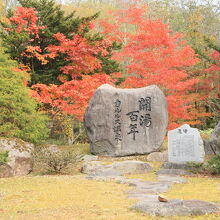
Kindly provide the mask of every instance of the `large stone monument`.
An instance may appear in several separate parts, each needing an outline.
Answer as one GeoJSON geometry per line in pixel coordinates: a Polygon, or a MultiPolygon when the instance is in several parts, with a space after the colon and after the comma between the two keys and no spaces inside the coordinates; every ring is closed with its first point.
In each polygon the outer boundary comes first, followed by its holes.
{"type": "Polygon", "coordinates": [[[198,130],[199,129],[193,128],[192,129],[189,125],[185,124],[180,127],[170,131],[168,131],[168,161],[172,163],[179,163],[194,162],[198,162],[200,163],[204,161],[204,157],[205,155],[203,142],[198,130]]]}
{"type": "Polygon", "coordinates": [[[85,125],[90,142],[91,153],[98,155],[115,156],[135,155],[148,153],[157,151],[163,142],[167,127],[168,121],[167,103],[164,95],[158,87],[154,85],[142,88],[134,89],[118,89],[106,84],[104,84],[98,88],[90,101],[84,117],[85,125]]]}

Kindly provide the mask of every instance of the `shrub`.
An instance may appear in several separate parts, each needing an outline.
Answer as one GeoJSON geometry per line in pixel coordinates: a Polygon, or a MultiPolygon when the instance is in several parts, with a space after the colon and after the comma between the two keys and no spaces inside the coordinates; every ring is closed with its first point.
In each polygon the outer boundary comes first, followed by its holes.
{"type": "Polygon", "coordinates": [[[47,171],[54,173],[60,173],[66,168],[70,165],[75,163],[78,162],[81,156],[79,152],[78,151],[66,150],[62,151],[60,150],[54,151],[48,148],[42,147],[37,149],[36,149],[34,153],[33,152],[34,162],[41,163],[47,171]]]}
{"type": "Polygon", "coordinates": [[[214,129],[210,128],[205,130],[200,130],[200,134],[202,138],[203,139],[209,139],[210,138],[212,133],[214,129]]]}
{"type": "Polygon", "coordinates": [[[7,163],[8,157],[8,151],[4,151],[6,152],[0,152],[0,165],[7,163]]]}
{"type": "Polygon", "coordinates": [[[212,174],[220,174],[220,154],[216,155],[209,160],[208,163],[208,167],[212,174]]]}
{"type": "Polygon", "coordinates": [[[38,111],[38,105],[36,101],[30,96],[30,90],[26,85],[28,78],[27,73],[18,70],[16,62],[10,60],[8,56],[4,53],[2,48],[0,46],[0,111],[0,136],[9,137],[16,137],[28,141],[35,143],[39,142],[43,139],[47,138],[49,131],[46,126],[47,122],[47,116],[38,111]]]}

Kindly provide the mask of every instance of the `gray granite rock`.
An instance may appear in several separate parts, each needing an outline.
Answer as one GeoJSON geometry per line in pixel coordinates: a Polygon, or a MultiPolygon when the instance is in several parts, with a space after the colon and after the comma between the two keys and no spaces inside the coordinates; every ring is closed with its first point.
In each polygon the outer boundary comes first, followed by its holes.
{"type": "Polygon", "coordinates": [[[98,160],[98,156],[92,155],[85,155],[80,159],[83,161],[94,161],[98,160]]]}
{"type": "Polygon", "coordinates": [[[152,171],[153,169],[151,165],[145,162],[140,161],[128,160],[129,161],[115,162],[111,165],[114,170],[118,171],[123,174],[137,174],[148,173],[152,171]]]}
{"type": "Polygon", "coordinates": [[[187,182],[186,179],[178,176],[162,175],[158,175],[157,177],[158,181],[163,182],[179,183],[185,183],[187,182]]]}
{"type": "Polygon", "coordinates": [[[85,125],[89,139],[91,152],[96,155],[117,156],[136,155],[150,153],[158,150],[163,142],[166,132],[168,120],[167,105],[165,97],[161,90],[156,85],[135,89],[118,89],[106,84],[98,88],[90,101],[84,117],[85,125]]]}
{"type": "Polygon", "coordinates": [[[173,163],[167,162],[163,164],[161,168],[157,173],[159,175],[185,175],[189,176],[187,175],[192,175],[192,171],[191,173],[192,167],[185,163],[173,163]]]}
{"type": "Polygon", "coordinates": [[[161,168],[168,169],[179,169],[190,170],[192,167],[186,163],[173,163],[167,162],[163,164],[161,168]]]}
{"type": "Polygon", "coordinates": [[[114,181],[120,184],[124,184],[124,182],[122,182],[126,179],[124,177],[120,176],[114,176],[116,175],[110,176],[112,175],[106,176],[90,175],[86,177],[87,179],[92,180],[107,182],[114,181]]]}
{"type": "Polygon", "coordinates": [[[104,165],[102,165],[100,161],[92,161],[90,162],[84,162],[81,170],[82,172],[83,173],[91,175],[91,174],[95,173],[100,170],[103,170],[104,165]]]}
{"type": "Polygon", "coordinates": [[[168,161],[168,152],[166,151],[162,152],[155,152],[151,153],[147,156],[147,160],[150,161],[164,162],[168,161]]]}
{"type": "Polygon", "coordinates": [[[29,174],[33,168],[32,157],[31,155],[34,147],[34,145],[23,141],[19,139],[13,138],[0,138],[0,151],[8,151],[8,160],[7,164],[12,168],[12,174],[16,176],[20,176],[29,174]]]}
{"type": "Polygon", "coordinates": [[[185,176],[185,175],[187,176],[194,175],[189,171],[181,169],[161,169],[156,173],[159,175],[165,174],[166,175],[178,175],[182,176],[181,175],[185,176]]]}
{"type": "Polygon", "coordinates": [[[146,182],[142,182],[136,185],[134,189],[128,191],[129,196],[130,195],[141,194],[148,194],[152,195],[162,193],[167,191],[172,185],[171,181],[170,183],[169,183],[149,181],[144,181],[146,182]]]}
{"type": "Polygon", "coordinates": [[[96,176],[101,176],[106,177],[111,176],[109,177],[121,176],[122,174],[122,173],[118,171],[113,169],[110,167],[109,168],[108,167],[101,169],[97,170],[91,174],[89,175],[96,176]]]}
{"type": "Polygon", "coordinates": [[[215,204],[208,202],[201,201],[197,200],[171,200],[165,203],[161,202],[157,200],[150,200],[150,202],[147,200],[141,200],[131,207],[131,209],[132,209],[144,212],[152,216],[188,216],[203,215],[218,212],[220,211],[219,207],[215,204]]]}
{"type": "Polygon", "coordinates": [[[212,133],[210,140],[206,140],[204,141],[205,149],[205,153],[208,154],[216,154],[220,153],[220,120],[214,129],[214,131],[212,133]]]}
{"type": "Polygon", "coordinates": [[[147,163],[141,161],[137,161],[127,160],[129,161],[115,162],[114,163],[107,165],[101,164],[101,162],[97,161],[92,161],[83,163],[82,172],[90,175],[103,176],[114,176],[128,174],[136,174],[147,173],[153,170],[153,168],[147,163]]]}

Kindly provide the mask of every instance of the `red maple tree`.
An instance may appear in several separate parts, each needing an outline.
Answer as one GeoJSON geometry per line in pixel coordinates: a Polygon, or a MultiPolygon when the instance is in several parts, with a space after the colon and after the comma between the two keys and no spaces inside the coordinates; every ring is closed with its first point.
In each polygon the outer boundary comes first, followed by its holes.
{"type": "Polygon", "coordinates": [[[200,94],[195,92],[195,85],[199,82],[199,78],[194,76],[194,72],[190,68],[199,61],[193,49],[182,39],[182,35],[178,33],[172,33],[167,24],[163,24],[160,20],[152,20],[147,17],[147,8],[143,6],[132,5],[126,9],[120,10],[114,13],[114,22],[102,21],[103,32],[107,35],[109,39],[113,39],[121,42],[125,45],[122,50],[114,55],[115,59],[119,60],[124,67],[124,73],[122,74],[125,78],[125,80],[121,85],[121,87],[128,88],[148,86],[154,84],[158,85],[166,95],[168,103],[169,119],[169,127],[174,128],[185,121],[186,121],[190,124],[196,124],[200,123],[199,118],[206,115],[205,113],[198,112],[194,105],[195,100],[199,100],[205,98],[200,94]]]}
{"type": "Polygon", "coordinates": [[[62,33],[58,33],[53,36],[59,41],[59,45],[50,45],[47,49],[50,53],[50,57],[55,57],[59,54],[62,53],[66,55],[66,60],[71,61],[71,65],[67,65],[62,68],[62,71],[65,75],[60,76],[59,79],[62,83],[61,85],[54,85],[52,84],[48,86],[43,84],[38,84],[31,86],[39,93],[33,93],[37,98],[40,102],[50,104],[51,107],[58,109],[67,114],[74,115],[76,119],[83,120],[83,116],[88,103],[94,92],[96,88],[103,84],[107,83],[111,84],[113,81],[110,76],[103,73],[95,74],[90,76],[89,74],[97,69],[101,68],[100,60],[97,57],[98,53],[106,54],[111,42],[108,40],[101,40],[95,44],[89,43],[87,39],[75,34],[72,39],[67,39],[62,33]]]}
{"type": "MultiPolygon", "coordinates": [[[[32,95],[42,103],[46,104],[46,110],[53,114],[54,113],[61,111],[65,114],[74,115],[77,119],[82,120],[85,109],[89,100],[97,87],[105,83],[112,83],[112,79],[107,75],[99,71],[99,74],[89,75],[97,69],[101,69],[101,63],[97,56],[101,54],[104,56],[108,53],[108,49],[111,45],[111,41],[104,39],[99,39],[101,40],[91,42],[87,38],[73,32],[71,40],[61,33],[57,33],[53,36],[57,41],[57,45],[50,45],[43,51],[40,44],[39,35],[39,31],[43,31],[48,27],[38,25],[38,16],[36,10],[33,8],[17,7],[12,17],[9,18],[8,23],[10,24],[10,28],[6,28],[8,33],[13,32],[20,34],[25,34],[27,37],[29,42],[34,42],[31,47],[27,42],[25,49],[24,49],[19,56],[38,59],[42,65],[46,64],[49,60],[57,57],[61,54],[63,54],[65,60],[70,61],[69,64],[62,68],[63,75],[58,77],[62,85],[56,85],[52,84],[48,85],[42,84],[36,84],[32,86],[33,90],[32,95]]],[[[27,69],[27,66],[22,65],[22,69],[27,69]]],[[[92,30],[93,26],[91,23],[90,27],[92,30]]],[[[83,24],[81,28],[83,30],[83,24]]]]}

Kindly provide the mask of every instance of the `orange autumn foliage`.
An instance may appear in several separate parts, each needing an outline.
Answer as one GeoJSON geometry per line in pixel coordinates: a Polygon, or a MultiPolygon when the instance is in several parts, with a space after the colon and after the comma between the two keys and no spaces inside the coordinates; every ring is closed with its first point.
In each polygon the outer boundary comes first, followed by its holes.
{"type": "Polygon", "coordinates": [[[194,73],[190,68],[199,61],[193,49],[182,39],[182,35],[178,33],[172,33],[168,25],[164,24],[159,20],[150,20],[147,16],[147,8],[144,6],[133,5],[125,9],[117,11],[114,15],[114,22],[103,21],[99,24],[103,26],[103,32],[107,35],[109,40],[117,40],[123,43],[124,47],[120,52],[114,54],[114,58],[121,62],[124,66],[124,74],[125,80],[120,87],[127,88],[141,87],[154,84],[158,85],[166,95],[168,103],[169,117],[169,128],[174,128],[185,121],[190,124],[197,124],[201,123],[199,119],[208,115],[204,113],[198,112],[194,105],[195,102],[204,98],[201,94],[195,92],[195,87],[199,82],[199,77],[194,77],[194,73]]]}

